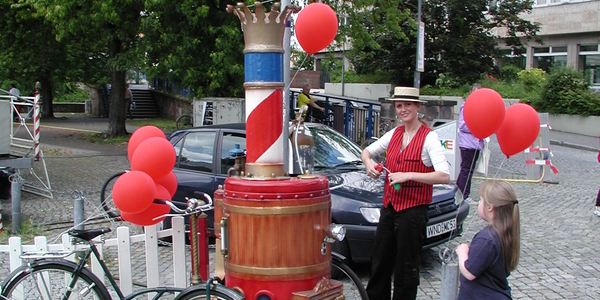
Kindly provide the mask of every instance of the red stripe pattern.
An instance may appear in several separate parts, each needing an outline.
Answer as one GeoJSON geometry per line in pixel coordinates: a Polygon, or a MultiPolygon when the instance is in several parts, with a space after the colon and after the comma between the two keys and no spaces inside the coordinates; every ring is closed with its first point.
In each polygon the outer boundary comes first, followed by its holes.
{"type": "Polygon", "coordinates": [[[33,108],[34,112],[34,153],[36,160],[39,159],[39,153],[40,149],[39,146],[40,124],[40,120],[39,101],[38,94],[39,93],[35,92],[35,96],[33,108]]]}
{"type": "Polygon", "coordinates": [[[247,157],[247,163],[255,163],[277,140],[281,136],[283,123],[282,115],[283,111],[282,109],[283,93],[283,89],[276,89],[253,110],[248,115],[246,123],[247,157]]]}
{"type": "MultiPolygon", "coordinates": [[[[426,126],[422,125],[403,151],[402,144],[405,126],[400,126],[396,129],[388,147],[386,163],[386,167],[392,172],[413,172],[426,173],[433,172],[435,168],[426,166],[421,159],[425,138],[431,129],[426,126]]],[[[390,202],[396,211],[405,210],[412,207],[431,204],[432,198],[433,185],[412,181],[408,181],[401,184],[401,188],[397,191],[392,185],[386,184],[385,187],[383,203],[386,208],[390,202]]],[[[388,175],[386,173],[386,182],[389,182],[388,175]]]]}

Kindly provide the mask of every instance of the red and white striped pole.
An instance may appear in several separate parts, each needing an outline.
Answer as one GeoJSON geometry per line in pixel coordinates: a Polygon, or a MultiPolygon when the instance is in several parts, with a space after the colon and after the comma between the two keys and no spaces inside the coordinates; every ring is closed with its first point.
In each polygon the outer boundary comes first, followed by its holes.
{"type": "Polygon", "coordinates": [[[39,140],[40,132],[40,113],[39,104],[40,96],[38,92],[35,92],[35,96],[33,105],[34,131],[34,149],[35,159],[39,161],[39,155],[40,149],[39,144],[40,138],[39,140]]]}
{"type": "Polygon", "coordinates": [[[244,3],[238,3],[237,9],[232,6],[228,6],[228,11],[236,14],[242,23],[245,42],[244,54],[246,123],[246,139],[247,147],[245,171],[248,176],[255,177],[276,177],[284,175],[283,147],[285,138],[283,134],[283,90],[284,86],[283,67],[283,34],[287,20],[292,13],[299,11],[299,7],[286,7],[279,13],[280,3],[274,3],[271,12],[265,12],[260,2],[256,2],[256,10],[253,14],[244,3]]]}

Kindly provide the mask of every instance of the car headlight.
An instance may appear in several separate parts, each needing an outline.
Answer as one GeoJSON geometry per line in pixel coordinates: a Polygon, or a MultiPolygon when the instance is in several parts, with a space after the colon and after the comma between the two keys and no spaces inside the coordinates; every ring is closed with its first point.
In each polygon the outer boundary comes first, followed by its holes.
{"type": "Polygon", "coordinates": [[[454,204],[458,206],[463,202],[464,198],[463,199],[463,194],[460,189],[457,189],[454,198],[454,204]]]}
{"type": "Polygon", "coordinates": [[[361,206],[360,211],[362,215],[368,222],[373,223],[377,223],[379,222],[380,214],[380,208],[366,207],[362,207],[361,206]]]}

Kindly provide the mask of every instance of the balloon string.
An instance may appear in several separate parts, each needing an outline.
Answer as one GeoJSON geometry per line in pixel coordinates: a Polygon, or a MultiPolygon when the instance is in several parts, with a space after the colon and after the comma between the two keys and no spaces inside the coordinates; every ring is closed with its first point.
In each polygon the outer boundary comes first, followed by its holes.
{"type": "MultiPolygon", "coordinates": [[[[476,218],[473,217],[467,222],[463,229],[463,233],[468,231],[471,225],[476,218]]],[[[493,178],[493,179],[497,179],[499,171],[502,169],[502,166],[507,159],[507,157],[505,157],[501,162],[501,163],[496,172],[493,178]]],[[[452,239],[452,235],[450,235],[447,242],[446,243],[445,248],[449,250],[449,245],[452,239]]],[[[459,246],[463,241],[466,235],[462,234],[459,239],[458,242],[459,246]]],[[[472,170],[473,170],[473,166],[476,160],[475,161],[474,157],[471,163],[471,167],[469,171],[469,175],[470,175],[472,170]]],[[[458,220],[458,215],[460,211],[460,207],[459,205],[459,209],[457,209],[456,217],[458,220]]],[[[466,202],[462,201],[460,205],[463,205],[466,202]]]]}
{"type": "Polygon", "coordinates": [[[294,80],[298,74],[300,69],[302,68],[305,62],[309,55],[307,54],[303,61],[302,62],[300,66],[298,71],[294,74],[293,78],[290,80],[289,84],[285,87],[284,91],[288,91],[291,85],[291,84],[294,80]]]}
{"type": "MultiPolygon", "coordinates": [[[[496,172],[496,173],[493,178],[493,179],[497,179],[499,171],[502,169],[502,166],[507,159],[506,156],[502,161],[496,172]]],[[[470,226],[476,218],[474,217],[467,222],[467,225],[463,232],[467,232],[470,227],[470,226]]],[[[466,235],[462,235],[459,241],[459,244],[461,244],[465,236],[466,235]]],[[[481,195],[480,196],[481,198],[481,195]]]]}
{"type": "MultiPolygon", "coordinates": [[[[474,171],[474,166],[476,162],[476,158],[477,157],[473,156],[468,174],[469,178],[471,176],[473,169],[474,171]]],[[[463,198],[463,201],[459,204],[459,208],[457,210],[455,219],[458,220],[458,216],[460,211],[460,206],[464,204],[465,202],[463,198]]],[[[448,247],[452,239],[452,235],[450,234],[446,243],[446,247],[448,250],[448,247]]],[[[467,184],[465,181],[465,187],[462,189],[465,189],[467,184]]],[[[483,150],[482,148],[481,152],[483,150]]],[[[468,203],[467,205],[469,205],[468,203]]],[[[466,231],[465,229],[464,231],[466,231]]],[[[459,188],[460,190],[460,187],[459,188]]],[[[462,237],[461,238],[462,240],[462,237]]]]}

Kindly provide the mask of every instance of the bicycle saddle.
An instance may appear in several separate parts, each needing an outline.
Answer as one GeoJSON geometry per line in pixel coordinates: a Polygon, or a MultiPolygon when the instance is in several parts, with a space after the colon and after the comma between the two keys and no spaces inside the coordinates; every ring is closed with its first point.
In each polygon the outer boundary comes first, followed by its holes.
{"type": "Polygon", "coordinates": [[[105,233],[111,232],[111,229],[107,227],[103,227],[105,228],[97,228],[93,229],[83,230],[74,229],[68,232],[69,235],[73,237],[79,238],[86,241],[90,241],[96,237],[105,233]]]}

